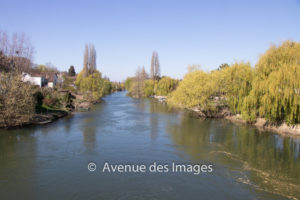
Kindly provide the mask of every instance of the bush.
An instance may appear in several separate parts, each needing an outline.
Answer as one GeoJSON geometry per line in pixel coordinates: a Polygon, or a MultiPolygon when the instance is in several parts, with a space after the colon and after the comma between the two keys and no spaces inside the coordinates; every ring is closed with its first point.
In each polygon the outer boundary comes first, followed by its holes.
{"type": "Polygon", "coordinates": [[[4,126],[8,127],[22,124],[29,121],[35,113],[36,102],[34,96],[35,91],[36,93],[37,88],[27,83],[22,82],[20,76],[16,74],[12,73],[1,73],[0,76],[0,121],[4,126]]]}

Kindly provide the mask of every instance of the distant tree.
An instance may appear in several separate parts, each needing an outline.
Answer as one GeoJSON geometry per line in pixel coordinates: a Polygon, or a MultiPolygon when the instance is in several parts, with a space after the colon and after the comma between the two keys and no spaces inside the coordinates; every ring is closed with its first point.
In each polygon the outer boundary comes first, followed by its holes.
{"type": "Polygon", "coordinates": [[[58,72],[58,69],[51,63],[49,62],[44,65],[44,64],[37,65],[35,71],[39,73],[44,72],[58,72]]]}
{"type": "Polygon", "coordinates": [[[95,48],[93,44],[86,44],[85,47],[84,55],[83,72],[83,76],[86,77],[91,74],[95,72],[96,70],[96,52],[95,48]]]}
{"type": "Polygon", "coordinates": [[[68,71],[69,76],[75,76],[76,74],[75,69],[73,65],[71,65],[68,71]]]}
{"type": "Polygon", "coordinates": [[[94,45],[90,44],[89,47],[89,74],[91,74],[95,72],[96,70],[96,51],[94,45]]]}
{"type": "Polygon", "coordinates": [[[141,69],[141,76],[143,79],[144,80],[148,79],[149,76],[148,75],[146,71],[144,65],[141,69]]]}
{"type": "Polygon", "coordinates": [[[87,43],[85,46],[84,56],[83,67],[83,71],[82,69],[83,73],[83,77],[87,77],[89,74],[89,48],[87,43]]]}
{"type": "Polygon", "coordinates": [[[159,61],[158,54],[155,50],[152,54],[151,64],[150,73],[150,78],[153,80],[158,80],[160,77],[160,65],[159,61]]]}
{"type": "Polygon", "coordinates": [[[226,68],[230,66],[226,63],[224,63],[222,64],[218,67],[218,70],[221,70],[226,68]]]}
{"type": "Polygon", "coordinates": [[[135,80],[131,87],[130,88],[130,92],[131,96],[135,97],[136,98],[140,98],[144,96],[144,82],[147,78],[148,76],[146,72],[144,67],[138,67],[135,76],[135,80]]]}
{"type": "Polygon", "coordinates": [[[32,62],[31,61],[33,52],[33,48],[28,37],[23,33],[14,33],[11,38],[6,32],[0,30],[0,71],[15,71],[17,72],[30,71],[30,70],[32,66],[32,62]]]}
{"type": "Polygon", "coordinates": [[[188,69],[188,73],[199,70],[201,70],[201,65],[193,64],[194,65],[190,65],[186,68],[188,69]]]}

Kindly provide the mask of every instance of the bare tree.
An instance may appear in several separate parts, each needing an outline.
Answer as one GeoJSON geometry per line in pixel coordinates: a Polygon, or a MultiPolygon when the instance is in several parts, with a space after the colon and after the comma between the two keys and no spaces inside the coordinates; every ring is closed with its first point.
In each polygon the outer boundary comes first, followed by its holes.
{"type": "Polygon", "coordinates": [[[150,78],[153,80],[158,80],[160,77],[160,65],[159,61],[158,54],[155,50],[152,54],[151,64],[150,73],[150,78]]]}
{"type": "Polygon", "coordinates": [[[144,81],[148,78],[148,74],[146,72],[144,67],[138,67],[136,71],[135,77],[135,81],[130,91],[132,96],[136,98],[140,98],[140,97],[144,96],[144,89],[143,91],[144,85],[144,81]]]}
{"type": "Polygon", "coordinates": [[[96,52],[95,48],[93,44],[86,44],[85,47],[84,56],[83,69],[84,77],[85,77],[95,72],[96,70],[96,52]]]}
{"type": "Polygon", "coordinates": [[[89,47],[89,55],[90,53],[89,62],[89,73],[91,74],[95,72],[96,68],[96,52],[95,48],[93,44],[90,44],[89,47]]]}
{"type": "Polygon", "coordinates": [[[144,82],[146,79],[148,79],[148,75],[146,71],[144,65],[141,69],[141,77],[144,82]]]}
{"type": "Polygon", "coordinates": [[[6,32],[0,30],[0,63],[1,69],[7,68],[9,70],[18,71],[16,72],[28,71],[30,70],[32,66],[32,61],[31,63],[33,52],[33,48],[28,37],[23,33],[19,34],[18,33],[14,33],[11,38],[10,38],[6,32]]]}
{"type": "Polygon", "coordinates": [[[84,56],[83,67],[83,76],[86,77],[89,75],[89,48],[87,43],[85,46],[84,56]]]}

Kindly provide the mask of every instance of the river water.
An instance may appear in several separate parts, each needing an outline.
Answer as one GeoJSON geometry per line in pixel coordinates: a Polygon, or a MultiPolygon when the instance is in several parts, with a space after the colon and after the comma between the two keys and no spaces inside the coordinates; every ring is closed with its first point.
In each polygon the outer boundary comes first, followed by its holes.
{"type": "Polygon", "coordinates": [[[285,137],[269,132],[261,132],[250,126],[233,124],[225,120],[201,120],[182,110],[177,111],[171,110],[164,104],[151,99],[139,100],[127,97],[124,91],[105,97],[103,103],[95,106],[91,112],[77,113],[72,117],[61,119],[51,124],[35,127],[30,127],[14,130],[0,130],[0,199],[140,199],[293,199],[300,199],[300,140],[296,138],[285,137]],[[102,172],[105,161],[109,164],[132,164],[149,166],[154,163],[170,166],[174,163],[186,166],[207,165],[212,165],[213,171],[196,174],[190,171],[164,172],[102,172]],[[94,162],[97,166],[95,171],[90,172],[87,166],[89,162],[94,162]]]}

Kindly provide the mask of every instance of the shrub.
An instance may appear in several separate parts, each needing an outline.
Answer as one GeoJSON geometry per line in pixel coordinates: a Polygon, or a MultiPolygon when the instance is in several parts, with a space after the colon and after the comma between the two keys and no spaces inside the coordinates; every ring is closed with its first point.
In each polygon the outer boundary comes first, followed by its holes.
{"type": "Polygon", "coordinates": [[[24,123],[29,121],[35,113],[35,108],[36,104],[34,94],[36,92],[37,88],[27,83],[22,82],[20,76],[16,74],[12,73],[1,73],[0,76],[0,122],[4,124],[7,127],[11,126],[20,125],[24,123]]]}

